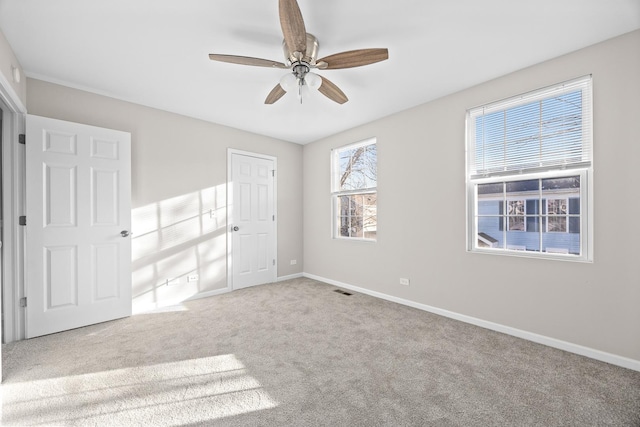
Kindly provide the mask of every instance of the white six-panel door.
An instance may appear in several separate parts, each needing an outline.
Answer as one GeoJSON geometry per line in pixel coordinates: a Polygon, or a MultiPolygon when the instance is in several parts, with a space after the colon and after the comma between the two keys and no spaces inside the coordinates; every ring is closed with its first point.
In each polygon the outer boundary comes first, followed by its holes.
{"type": "Polygon", "coordinates": [[[274,160],[235,153],[231,153],[232,204],[232,221],[231,225],[232,241],[232,288],[237,289],[275,281],[275,273],[276,269],[274,190],[274,160]]]}
{"type": "Polygon", "coordinates": [[[131,244],[129,233],[131,222],[130,189],[130,133],[28,115],[27,119],[26,164],[26,201],[27,205],[26,254],[26,337],[30,338],[123,317],[131,315],[131,244]]]}

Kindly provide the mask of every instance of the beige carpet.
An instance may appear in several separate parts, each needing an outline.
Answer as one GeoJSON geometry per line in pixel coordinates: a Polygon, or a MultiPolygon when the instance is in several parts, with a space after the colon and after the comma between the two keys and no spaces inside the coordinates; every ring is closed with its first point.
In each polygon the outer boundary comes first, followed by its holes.
{"type": "Polygon", "coordinates": [[[361,294],[347,296],[334,292],[335,287],[304,278],[185,303],[173,311],[142,315],[3,346],[5,383],[2,387],[2,425],[103,425],[107,426],[222,425],[431,426],[640,426],[640,373],[631,371],[361,294]]]}

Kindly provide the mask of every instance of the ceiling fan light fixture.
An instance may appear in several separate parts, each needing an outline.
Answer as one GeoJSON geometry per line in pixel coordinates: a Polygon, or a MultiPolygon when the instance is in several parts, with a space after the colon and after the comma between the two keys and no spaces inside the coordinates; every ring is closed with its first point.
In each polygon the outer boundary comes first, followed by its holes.
{"type": "Polygon", "coordinates": [[[287,73],[287,74],[283,76],[280,80],[280,85],[285,92],[290,92],[298,88],[299,84],[298,82],[298,78],[292,73],[287,73]]]}
{"type": "Polygon", "coordinates": [[[314,73],[311,72],[307,73],[304,80],[307,86],[312,89],[316,90],[321,86],[322,82],[321,77],[314,73]]]}

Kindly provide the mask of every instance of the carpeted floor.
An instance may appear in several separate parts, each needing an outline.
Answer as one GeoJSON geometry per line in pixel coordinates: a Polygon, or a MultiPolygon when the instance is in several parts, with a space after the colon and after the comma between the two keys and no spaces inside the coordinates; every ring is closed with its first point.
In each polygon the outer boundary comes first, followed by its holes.
{"type": "Polygon", "coordinates": [[[337,288],[308,279],[296,279],[189,302],[173,311],[146,314],[3,346],[2,425],[64,425],[147,426],[155,425],[368,426],[640,426],[640,372],[631,371],[354,292],[350,297],[333,291],[337,288]]]}

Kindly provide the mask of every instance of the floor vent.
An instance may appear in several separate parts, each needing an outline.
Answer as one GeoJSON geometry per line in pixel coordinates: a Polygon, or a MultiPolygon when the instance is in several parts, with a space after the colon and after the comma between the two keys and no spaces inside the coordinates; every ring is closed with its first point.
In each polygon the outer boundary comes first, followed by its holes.
{"type": "Polygon", "coordinates": [[[334,292],[335,292],[348,296],[352,295],[352,294],[343,290],[339,289],[335,289],[334,292]]]}

